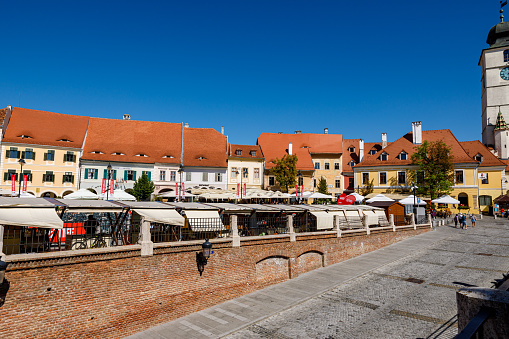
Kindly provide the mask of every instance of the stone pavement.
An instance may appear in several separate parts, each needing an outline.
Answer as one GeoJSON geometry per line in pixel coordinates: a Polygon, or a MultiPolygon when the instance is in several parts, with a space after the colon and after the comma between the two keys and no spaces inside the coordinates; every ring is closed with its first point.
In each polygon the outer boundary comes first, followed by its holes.
{"type": "Polygon", "coordinates": [[[509,271],[509,220],[486,217],[478,222],[476,227],[464,230],[445,225],[437,229],[340,263],[305,273],[296,278],[152,328],[129,337],[133,339],[138,338],[286,338],[450,338],[457,334],[456,319],[456,290],[465,286],[491,287],[491,281],[509,271]]]}

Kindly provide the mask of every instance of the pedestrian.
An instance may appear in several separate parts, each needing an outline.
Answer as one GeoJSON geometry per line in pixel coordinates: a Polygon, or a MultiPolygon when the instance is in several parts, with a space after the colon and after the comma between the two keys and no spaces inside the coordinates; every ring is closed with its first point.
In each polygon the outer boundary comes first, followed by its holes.
{"type": "Polygon", "coordinates": [[[455,228],[459,227],[458,226],[458,222],[459,220],[458,215],[457,213],[454,217],[455,228]]]}
{"type": "Polygon", "coordinates": [[[462,217],[462,222],[464,229],[467,229],[467,217],[465,213],[462,217]]]}
{"type": "Polygon", "coordinates": [[[471,219],[472,227],[475,227],[476,220],[476,216],[473,214],[472,213],[471,219]]]}

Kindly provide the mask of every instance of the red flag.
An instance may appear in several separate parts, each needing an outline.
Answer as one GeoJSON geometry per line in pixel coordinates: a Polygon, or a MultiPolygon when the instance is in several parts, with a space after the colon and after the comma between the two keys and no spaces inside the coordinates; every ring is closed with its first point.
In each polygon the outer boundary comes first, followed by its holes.
{"type": "Polygon", "coordinates": [[[101,194],[105,194],[106,192],[107,179],[102,179],[102,181],[101,194]]]}
{"type": "Polygon", "coordinates": [[[12,174],[12,193],[14,194],[16,193],[15,184],[15,174],[12,174]]]}
{"type": "Polygon", "coordinates": [[[338,198],[337,204],[340,205],[345,205],[346,203],[346,199],[347,195],[344,193],[342,193],[338,198]]]}
{"type": "Polygon", "coordinates": [[[114,194],[114,189],[115,185],[114,184],[114,180],[112,179],[110,179],[110,188],[109,186],[110,191],[109,194],[112,195],[114,194]]]}
{"type": "Polygon", "coordinates": [[[240,194],[240,183],[237,183],[237,189],[236,194],[238,198],[240,194]]]}
{"type": "Polygon", "coordinates": [[[26,193],[27,191],[27,175],[24,175],[23,182],[23,186],[22,191],[26,193]]]}

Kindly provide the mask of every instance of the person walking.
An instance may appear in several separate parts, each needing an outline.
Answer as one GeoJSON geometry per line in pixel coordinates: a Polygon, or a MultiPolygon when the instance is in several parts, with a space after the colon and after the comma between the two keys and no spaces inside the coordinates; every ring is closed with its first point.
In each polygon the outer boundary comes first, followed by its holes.
{"type": "Polygon", "coordinates": [[[467,229],[467,218],[466,214],[463,214],[462,218],[462,222],[464,229],[467,229]]]}
{"type": "Polygon", "coordinates": [[[473,214],[472,213],[471,219],[472,227],[475,227],[476,220],[476,216],[473,214]]]}
{"type": "Polygon", "coordinates": [[[454,217],[455,228],[459,227],[458,226],[458,224],[459,218],[457,213],[454,217]]]}

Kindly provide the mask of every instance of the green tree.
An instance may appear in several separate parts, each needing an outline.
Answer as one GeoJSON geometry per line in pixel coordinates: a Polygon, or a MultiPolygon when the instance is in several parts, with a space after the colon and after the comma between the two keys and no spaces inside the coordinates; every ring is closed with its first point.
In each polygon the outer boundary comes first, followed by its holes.
{"type": "Polygon", "coordinates": [[[297,164],[298,159],[296,155],[286,155],[281,159],[276,158],[273,162],[276,165],[270,171],[275,177],[276,181],[280,184],[282,191],[288,192],[289,187],[296,185],[296,178],[298,173],[296,164],[297,164]]]}
{"type": "Polygon", "coordinates": [[[138,201],[144,201],[149,199],[155,188],[155,186],[153,182],[148,180],[148,176],[144,173],[143,173],[134,184],[132,192],[132,194],[136,197],[138,201]]]}
{"type": "Polygon", "coordinates": [[[322,176],[319,181],[318,186],[318,192],[324,194],[329,194],[328,191],[326,179],[322,176]]]}
{"type": "Polygon", "coordinates": [[[374,179],[372,179],[367,185],[361,188],[360,193],[361,195],[365,196],[371,193],[373,193],[374,189],[374,179]]]}
{"type": "Polygon", "coordinates": [[[452,191],[452,187],[454,183],[454,157],[449,146],[440,140],[432,142],[425,141],[419,146],[414,147],[415,153],[411,156],[412,164],[418,167],[418,169],[409,173],[409,180],[417,185],[416,194],[427,195],[434,199],[443,195],[448,194],[452,191]]]}

